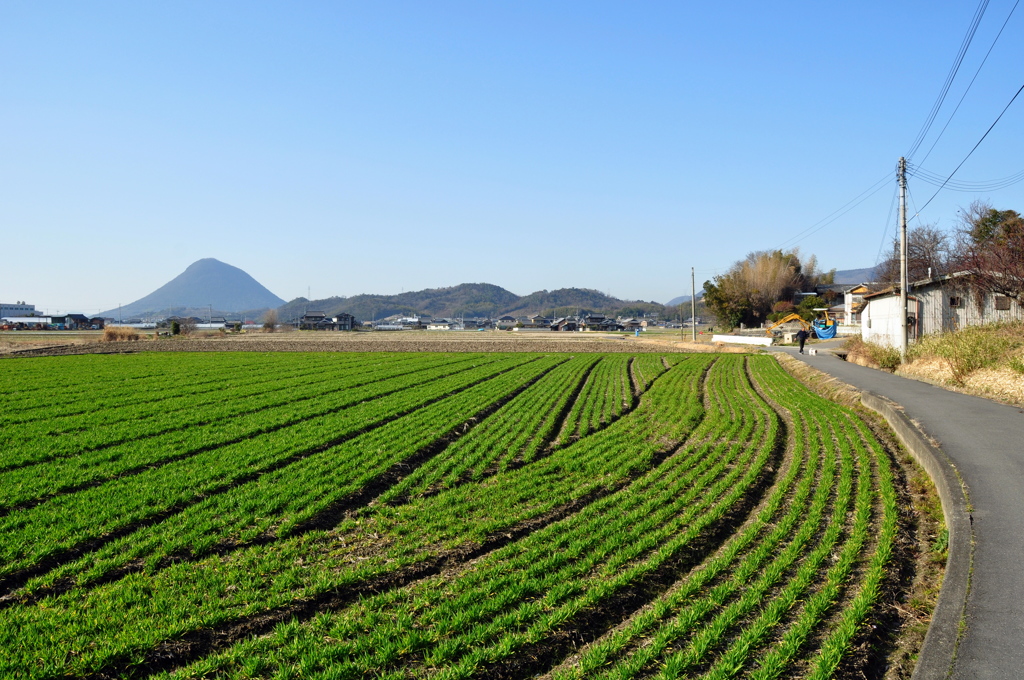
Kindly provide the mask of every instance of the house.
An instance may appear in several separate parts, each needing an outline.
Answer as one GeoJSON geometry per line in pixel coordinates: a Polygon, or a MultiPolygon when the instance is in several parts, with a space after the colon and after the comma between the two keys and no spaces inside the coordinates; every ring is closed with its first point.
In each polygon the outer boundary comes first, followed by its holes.
{"type": "Polygon", "coordinates": [[[865,305],[864,296],[871,294],[872,290],[867,284],[859,284],[843,291],[843,317],[840,321],[840,323],[851,325],[859,325],[861,322],[861,314],[865,305]]]}
{"type": "MultiPolygon", "coordinates": [[[[1015,300],[1008,296],[973,290],[970,272],[957,272],[915,282],[910,285],[908,297],[908,332],[911,341],[923,335],[960,329],[968,326],[1005,321],[1024,321],[1024,308],[1015,300]]],[[[864,296],[865,307],[861,313],[863,339],[890,346],[899,346],[899,290],[891,288],[864,296]]]]}
{"type": "Polygon", "coordinates": [[[454,324],[450,320],[444,319],[439,320],[432,320],[427,326],[427,330],[448,331],[453,329],[454,324]]]}
{"type": "Polygon", "coordinates": [[[359,323],[353,315],[346,313],[341,313],[333,318],[334,326],[334,330],[345,331],[352,331],[359,323]]]}
{"type": "Polygon", "coordinates": [[[512,316],[508,315],[504,315],[496,320],[495,325],[498,328],[510,328],[515,326],[518,322],[516,318],[512,316]]]}
{"type": "Polygon", "coordinates": [[[634,318],[630,318],[618,322],[620,326],[624,329],[628,331],[633,331],[638,330],[646,326],[639,320],[634,318]]]}
{"type": "Polygon", "coordinates": [[[564,317],[559,319],[554,320],[550,326],[550,330],[555,331],[561,331],[572,332],[578,330],[578,322],[574,319],[564,317]]]}
{"type": "Polygon", "coordinates": [[[580,329],[590,331],[601,331],[605,332],[612,331],[619,331],[623,330],[623,326],[615,320],[599,314],[591,314],[583,317],[580,321],[580,329]]]}
{"type": "Polygon", "coordinates": [[[299,319],[298,326],[299,328],[309,330],[323,329],[322,324],[329,323],[327,316],[323,311],[308,311],[299,319]]]}
{"type": "Polygon", "coordinates": [[[553,319],[545,317],[542,315],[535,315],[528,318],[529,320],[526,326],[536,328],[549,327],[552,323],[553,319]]]}
{"type": "Polygon", "coordinates": [[[90,329],[91,325],[91,320],[83,314],[68,314],[63,316],[63,318],[55,318],[55,322],[63,325],[64,329],[69,330],[75,330],[90,329]]]}
{"type": "MultiPolygon", "coordinates": [[[[864,306],[861,316],[862,336],[863,340],[891,347],[900,346],[901,320],[900,297],[897,288],[891,287],[884,290],[864,296],[864,306]]],[[[908,295],[908,338],[910,342],[915,341],[919,335],[916,311],[917,300],[914,296],[908,295]]]]}

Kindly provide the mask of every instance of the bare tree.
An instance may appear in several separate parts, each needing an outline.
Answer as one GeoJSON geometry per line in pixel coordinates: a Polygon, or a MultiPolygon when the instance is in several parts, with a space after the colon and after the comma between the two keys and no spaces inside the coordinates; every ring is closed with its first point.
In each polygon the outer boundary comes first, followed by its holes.
{"type": "Polygon", "coordinates": [[[965,210],[961,211],[960,226],[957,241],[957,268],[971,272],[971,284],[978,292],[1005,295],[1024,305],[1024,218],[1014,210],[996,210],[987,202],[975,201],[965,210]]]}
{"type": "Polygon", "coordinates": [[[278,322],[278,315],[276,309],[269,309],[263,316],[263,322],[262,327],[265,332],[275,332],[278,322]]]}
{"type": "MultiPolygon", "coordinates": [[[[913,282],[948,273],[952,254],[950,235],[931,224],[908,229],[908,257],[907,262],[908,280],[913,282]]],[[[900,280],[900,243],[898,237],[893,240],[891,255],[881,263],[876,271],[876,277],[879,281],[892,285],[898,285],[900,280]]]]}
{"type": "Polygon", "coordinates": [[[792,301],[796,292],[813,289],[814,284],[831,274],[823,274],[817,271],[816,257],[810,256],[807,269],[801,265],[798,251],[788,252],[776,251],[753,251],[746,258],[735,263],[726,274],[718,276],[704,285],[707,304],[720,322],[734,325],[741,322],[760,323],[771,313],[775,304],[780,301],[792,301]]]}

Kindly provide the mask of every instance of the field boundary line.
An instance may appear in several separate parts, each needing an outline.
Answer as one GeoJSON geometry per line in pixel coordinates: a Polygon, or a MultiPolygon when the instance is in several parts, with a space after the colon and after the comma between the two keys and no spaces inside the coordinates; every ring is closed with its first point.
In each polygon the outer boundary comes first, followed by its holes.
{"type": "Polygon", "coordinates": [[[861,392],[861,401],[864,406],[880,414],[888,423],[910,454],[931,478],[940,499],[949,536],[949,551],[942,585],[926,636],[919,653],[912,680],[922,680],[950,677],[962,634],[961,624],[964,619],[968,595],[970,591],[975,537],[966,491],[952,462],[946,455],[929,443],[923,433],[890,401],[867,390],[861,392]]]}

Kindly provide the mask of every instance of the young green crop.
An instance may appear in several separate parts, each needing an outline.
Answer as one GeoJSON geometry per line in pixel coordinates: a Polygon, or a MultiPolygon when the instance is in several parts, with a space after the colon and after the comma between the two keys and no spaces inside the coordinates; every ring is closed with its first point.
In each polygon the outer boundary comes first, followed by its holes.
{"type": "MultiPolygon", "coordinates": [[[[59,365],[93,370],[112,386],[101,415],[89,416],[84,389],[59,402],[60,422],[113,433],[119,422],[137,418],[140,435],[162,418],[198,423],[208,418],[237,435],[225,441],[212,426],[210,451],[192,451],[196,441],[181,433],[184,458],[116,479],[117,466],[161,457],[125,447],[124,462],[94,458],[82,441],[68,442],[64,459],[37,464],[40,472],[76,461],[85,470],[93,459],[110,479],[1,517],[35,518],[27,524],[5,524],[38,575],[0,605],[0,677],[125,676],[156,659],[177,677],[482,677],[514,667],[520,675],[553,671],[553,678],[691,676],[773,678],[803,672],[820,679],[833,675],[878,599],[897,531],[894,483],[887,454],[856,414],[815,396],[785,373],[771,357],[726,355],[386,357],[362,374],[359,368],[379,356],[332,358],[274,355],[274,370],[259,372],[260,357],[226,355],[222,376],[260,375],[259,389],[201,380],[218,363],[215,357],[181,360],[202,388],[161,397],[139,388],[174,374],[172,358],[126,360],[130,390],[118,381],[116,361],[68,358],[59,365]],[[47,507],[74,499],[101,524],[82,535],[101,538],[98,548],[43,567],[51,542],[72,540],[74,520],[54,515],[52,537],[43,532],[47,507]],[[346,388],[316,395],[327,374],[346,388]],[[217,397],[235,393],[238,404],[218,404],[217,397]],[[195,649],[175,661],[166,650],[195,649]],[[126,525],[124,538],[103,538],[126,525]]],[[[0,406],[26,417],[43,409],[44,388],[16,387],[20,397],[0,399],[0,406]]],[[[37,364],[18,360],[3,380],[53,382],[37,364]]]]}

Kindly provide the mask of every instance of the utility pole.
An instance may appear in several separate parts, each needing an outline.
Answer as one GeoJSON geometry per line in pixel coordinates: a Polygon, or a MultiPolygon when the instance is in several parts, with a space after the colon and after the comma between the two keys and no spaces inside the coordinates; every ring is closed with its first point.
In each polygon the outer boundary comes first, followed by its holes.
{"type": "Polygon", "coordinates": [[[691,316],[692,338],[693,342],[696,343],[697,339],[695,308],[695,278],[694,267],[691,267],[691,316]]]}
{"type": "Polygon", "coordinates": [[[908,297],[907,293],[908,285],[907,257],[908,253],[906,207],[906,164],[905,157],[900,157],[898,168],[899,198],[900,240],[900,300],[899,304],[900,322],[899,348],[901,361],[906,361],[908,346],[908,297]]]}

